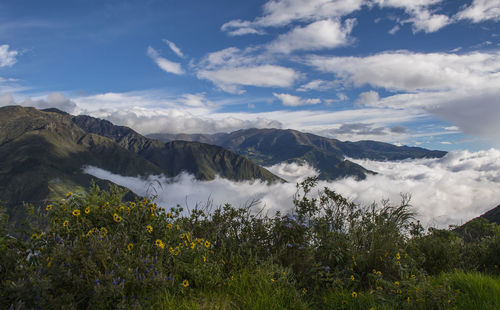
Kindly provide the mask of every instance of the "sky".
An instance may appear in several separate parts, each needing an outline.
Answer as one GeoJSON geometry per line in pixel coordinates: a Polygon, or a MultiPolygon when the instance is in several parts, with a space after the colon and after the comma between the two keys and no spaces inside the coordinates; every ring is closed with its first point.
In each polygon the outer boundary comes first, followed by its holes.
{"type": "Polygon", "coordinates": [[[0,106],[17,104],[42,108],[56,107],[73,114],[87,114],[129,126],[143,134],[163,132],[176,133],[204,133],[229,132],[244,128],[290,128],[345,140],[355,141],[369,139],[432,149],[477,151],[500,147],[500,17],[500,0],[285,0],[251,1],[236,0],[134,1],[75,0],[59,1],[16,0],[0,2],[0,106]]]}

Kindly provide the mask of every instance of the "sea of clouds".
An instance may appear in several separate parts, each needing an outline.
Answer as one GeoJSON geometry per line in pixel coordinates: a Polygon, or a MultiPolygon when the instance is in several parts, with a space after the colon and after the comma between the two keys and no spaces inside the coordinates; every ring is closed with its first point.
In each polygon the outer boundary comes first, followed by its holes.
{"type": "MultiPolygon", "coordinates": [[[[357,181],[351,177],[330,182],[322,181],[318,182],[318,190],[327,187],[336,191],[355,202],[366,205],[386,199],[390,199],[395,204],[399,202],[403,193],[411,194],[411,203],[424,226],[444,227],[461,224],[487,211],[500,204],[500,151],[495,149],[475,152],[463,151],[452,151],[442,158],[392,161],[353,160],[370,170],[379,172],[375,175],[369,175],[365,180],[357,181]]],[[[289,182],[270,184],[258,181],[236,182],[221,178],[210,181],[196,180],[193,175],[183,173],[174,178],[168,178],[161,176],[151,176],[146,179],[142,178],[120,176],[95,167],[84,167],[85,172],[98,178],[105,179],[126,187],[139,195],[157,195],[157,203],[166,208],[179,204],[185,208],[194,208],[197,204],[203,205],[209,202],[215,205],[229,203],[238,206],[244,206],[256,200],[261,203],[257,204],[272,216],[277,209],[285,212],[293,208],[293,197],[297,190],[296,184],[307,177],[317,175],[318,171],[308,165],[290,164],[283,163],[266,168],[289,182]]]]}

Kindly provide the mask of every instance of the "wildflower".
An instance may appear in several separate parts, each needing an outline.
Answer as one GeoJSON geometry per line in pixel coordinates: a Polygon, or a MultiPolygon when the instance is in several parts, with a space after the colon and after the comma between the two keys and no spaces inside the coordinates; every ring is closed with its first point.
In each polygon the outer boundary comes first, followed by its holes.
{"type": "Polygon", "coordinates": [[[270,280],[273,284],[275,282],[274,278],[271,278],[270,280]]]}
{"type": "Polygon", "coordinates": [[[304,293],[304,296],[307,292],[307,288],[304,287],[301,291],[303,295],[304,293]]]}
{"type": "Polygon", "coordinates": [[[179,247],[177,246],[175,249],[174,255],[176,256],[180,254],[180,250],[181,251],[179,247]]]}
{"type": "Polygon", "coordinates": [[[69,223],[69,221],[67,220],[65,220],[62,225],[63,227],[67,227],[69,223]]]}
{"type": "Polygon", "coordinates": [[[124,206],[120,206],[119,209],[119,211],[121,211],[125,210],[125,207],[124,206]]]}
{"type": "Polygon", "coordinates": [[[48,205],[47,205],[45,209],[47,210],[45,211],[50,211],[53,207],[54,206],[50,204],[48,205]]]}
{"type": "Polygon", "coordinates": [[[188,287],[189,285],[189,284],[188,280],[183,280],[182,284],[184,288],[185,287],[188,287]]]}
{"type": "Polygon", "coordinates": [[[127,247],[127,248],[130,252],[132,250],[134,245],[131,243],[129,243],[127,247]]]}
{"type": "Polygon", "coordinates": [[[155,241],[155,245],[163,249],[164,247],[164,242],[163,244],[162,240],[158,239],[155,241]]]}
{"type": "Polygon", "coordinates": [[[377,271],[376,273],[378,276],[382,276],[382,272],[381,271],[377,271]]]}
{"type": "Polygon", "coordinates": [[[52,263],[52,258],[51,257],[47,257],[46,262],[47,262],[47,266],[50,267],[52,263]]]}
{"type": "Polygon", "coordinates": [[[397,287],[398,286],[400,285],[399,281],[395,281],[394,283],[397,287]]]}
{"type": "Polygon", "coordinates": [[[416,277],[413,273],[411,276],[412,281],[413,279],[414,281],[416,277]]]}
{"type": "Polygon", "coordinates": [[[167,223],[167,227],[170,231],[172,229],[172,225],[170,222],[168,225],[167,223]]]}
{"type": "Polygon", "coordinates": [[[353,282],[355,279],[356,278],[352,275],[351,274],[350,278],[353,282]]]}
{"type": "Polygon", "coordinates": [[[401,257],[399,253],[396,254],[396,259],[399,260],[401,259],[401,257]]]}
{"type": "Polygon", "coordinates": [[[358,295],[357,292],[353,291],[355,292],[352,292],[351,296],[354,298],[357,298],[358,295]]]}
{"type": "Polygon", "coordinates": [[[203,260],[205,264],[207,260],[206,257],[206,256],[203,256],[203,260]]]}
{"type": "Polygon", "coordinates": [[[73,209],[72,215],[76,217],[78,217],[80,214],[81,213],[79,209],[75,209],[74,211],[73,209]]]}
{"type": "Polygon", "coordinates": [[[170,246],[169,251],[171,254],[174,252],[174,249],[171,247],[170,246]]]}
{"type": "Polygon", "coordinates": [[[108,232],[106,228],[105,227],[101,227],[100,230],[103,235],[107,235],[107,231],[108,232]]]}
{"type": "Polygon", "coordinates": [[[182,238],[180,239],[184,239],[185,238],[185,234],[183,232],[180,237],[182,238]]]}
{"type": "Polygon", "coordinates": [[[116,213],[114,213],[113,218],[114,221],[118,223],[121,222],[122,218],[116,213]]]}
{"type": "Polygon", "coordinates": [[[178,225],[176,225],[176,229],[179,230],[180,230],[180,226],[178,225]]]}
{"type": "Polygon", "coordinates": [[[395,263],[398,265],[401,265],[401,262],[399,260],[395,263]]]}
{"type": "Polygon", "coordinates": [[[91,210],[89,207],[86,207],[84,211],[86,213],[84,214],[89,214],[91,210]]]}
{"type": "Polygon", "coordinates": [[[205,245],[206,248],[209,248],[210,246],[210,242],[207,240],[206,240],[204,245],[205,245]]]}
{"type": "Polygon", "coordinates": [[[146,227],[148,232],[151,233],[153,231],[153,227],[150,225],[149,225],[146,227]]]}
{"type": "Polygon", "coordinates": [[[191,242],[190,247],[192,249],[196,248],[195,247],[195,243],[193,242],[191,242]]]}
{"type": "Polygon", "coordinates": [[[68,192],[66,196],[66,198],[68,198],[72,196],[74,194],[72,192],[68,192]]]}
{"type": "Polygon", "coordinates": [[[34,232],[31,236],[31,238],[32,240],[37,239],[38,235],[35,233],[34,232]]]}
{"type": "Polygon", "coordinates": [[[172,213],[168,212],[167,214],[167,218],[172,218],[172,213]]]}

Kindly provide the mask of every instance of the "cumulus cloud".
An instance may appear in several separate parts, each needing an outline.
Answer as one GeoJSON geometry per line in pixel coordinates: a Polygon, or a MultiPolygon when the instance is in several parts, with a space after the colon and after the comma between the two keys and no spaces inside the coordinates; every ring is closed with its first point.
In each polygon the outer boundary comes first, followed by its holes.
{"type": "Polygon", "coordinates": [[[221,89],[230,93],[243,93],[241,86],[275,87],[289,87],[293,85],[296,80],[301,76],[293,69],[275,65],[257,65],[259,66],[243,67],[227,67],[216,70],[200,70],[197,74],[198,78],[210,80],[221,89]]]}
{"type": "MultiPolygon", "coordinates": [[[[366,160],[355,160],[366,168],[378,172],[378,175],[369,175],[364,181],[356,181],[352,177],[332,182],[319,182],[318,189],[329,187],[355,202],[367,205],[385,199],[391,199],[395,204],[399,201],[401,193],[411,193],[412,203],[419,219],[426,225],[445,227],[450,224],[460,224],[477,216],[494,207],[500,203],[500,150],[492,150],[473,153],[465,151],[452,152],[440,159],[425,159],[390,162],[378,162],[366,160]]],[[[97,168],[87,167],[85,172],[99,178],[106,179],[128,188],[140,195],[153,194],[151,187],[157,179],[163,185],[155,189],[160,205],[167,208],[179,204],[193,207],[198,203],[202,204],[211,199],[215,205],[229,203],[238,206],[253,200],[260,200],[260,206],[272,213],[277,210],[288,211],[293,208],[292,199],[296,190],[295,183],[318,172],[306,165],[282,163],[268,168],[273,172],[288,180],[290,183],[269,185],[262,182],[234,182],[219,178],[212,181],[199,181],[189,174],[181,174],[175,178],[153,177],[143,179],[119,176],[97,168]]]]}
{"type": "Polygon", "coordinates": [[[184,55],[178,46],[174,43],[166,39],[163,39],[163,42],[167,44],[169,47],[178,57],[183,58],[184,58],[184,55]]]}
{"type": "Polygon", "coordinates": [[[500,78],[500,53],[491,53],[475,52],[467,54],[427,53],[416,53],[408,51],[389,51],[365,57],[338,57],[310,56],[306,62],[317,69],[324,72],[331,72],[346,83],[350,82],[357,86],[368,84],[375,87],[382,87],[389,90],[400,91],[435,90],[444,90],[452,88],[458,88],[497,84],[500,78]]]}
{"type": "Polygon", "coordinates": [[[489,20],[496,21],[500,21],[500,0],[473,0],[470,6],[465,8],[456,15],[456,18],[460,20],[470,20],[475,23],[477,23],[489,20]]]}
{"type": "Polygon", "coordinates": [[[282,104],[286,106],[295,106],[310,105],[317,104],[321,102],[321,100],[317,98],[313,99],[303,99],[297,96],[295,96],[288,94],[283,93],[279,94],[277,93],[273,93],[274,96],[280,100],[281,100],[282,104]]]}
{"type": "Polygon", "coordinates": [[[2,44],[4,45],[0,45],[0,67],[9,67],[14,65],[17,61],[16,57],[19,53],[20,52],[14,50],[10,50],[9,51],[10,47],[8,44],[2,44]]]}
{"type": "Polygon", "coordinates": [[[166,59],[160,56],[158,52],[153,48],[150,45],[147,50],[147,54],[158,66],[159,67],[166,72],[175,74],[179,75],[184,74],[184,71],[179,63],[173,62],[166,59]]]}
{"type": "Polygon", "coordinates": [[[233,20],[224,24],[220,29],[227,32],[231,35],[241,35],[251,33],[263,33],[262,28],[269,27],[276,27],[285,26],[293,22],[300,21],[316,21],[331,18],[339,18],[360,9],[365,0],[338,1],[334,0],[310,0],[306,1],[298,0],[273,0],[265,3],[263,7],[263,16],[258,17],[253,21],[233,20]]]}
{"type": "MultiPolygon", "coordinates": [[[[440,14],[434,14],[431,9],[432,6],[439,4],[443,1],[441,0],[372,0],[372,3],[376,4],[382,8],[386,7],[403,9],[410,17],[401,23],[411,23],[413,26],[413,32],[418,32],[423,31],[427,33],[436,32],[454,21],[446,15],[440,14]]],[[[400,28],[393,28],[394,32],[400,28]]]]}
{"type": "Polygon", "coordinates": [[[311,51],[338,47],[346,45],[350,42],[349,37],[355,23],[355,19],[347,19],[343,26],[339,20],[326,19],[312,23],[304,27],[299,26],[287,33],[281,35],[274,41],[268,45],[268,49],[274,52],[288,54],[296,50],[311,50],[311,51]]]}
{"type": "Polygon", "coordinates": [[[338,81],[333,81],[317,80],[313,80],[301,86],[296,90],[298,91],[305,92],[310,90],[323,91],[330,90],[336,88],[338,88],[340,84],[338,81]]]}
{"type": "Polygon", "coordinates": [[[10,94],[0,94],[0,106],[15,105],[34,107],[39,109],[56,108],[62,111],[69,113],[73,113],[77,106],[75,102],[66,97],[62,94],[57,92],[48,94],[45,98],[41,98],[33,99],[29,98],[22,100],[17,100],[10,94]]]}

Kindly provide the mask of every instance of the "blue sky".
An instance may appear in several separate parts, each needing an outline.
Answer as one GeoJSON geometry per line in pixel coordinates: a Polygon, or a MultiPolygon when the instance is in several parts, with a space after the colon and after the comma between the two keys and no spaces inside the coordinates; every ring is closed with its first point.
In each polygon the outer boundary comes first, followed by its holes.
{"type": "Polygon", "coordinates": [[[291,128],[345,140],[369,139],[446,150],[464,149],[475,150],[500,146],[500,32],[500,0],[374,0],[170,1],[31,1],[18,0],[0,2],[0,105],[18,104],[43,108],[54,106],[74,114],[88,114],[131,127],[144,134],[159,132],[211,133],[253,127],[291,128]]]}

